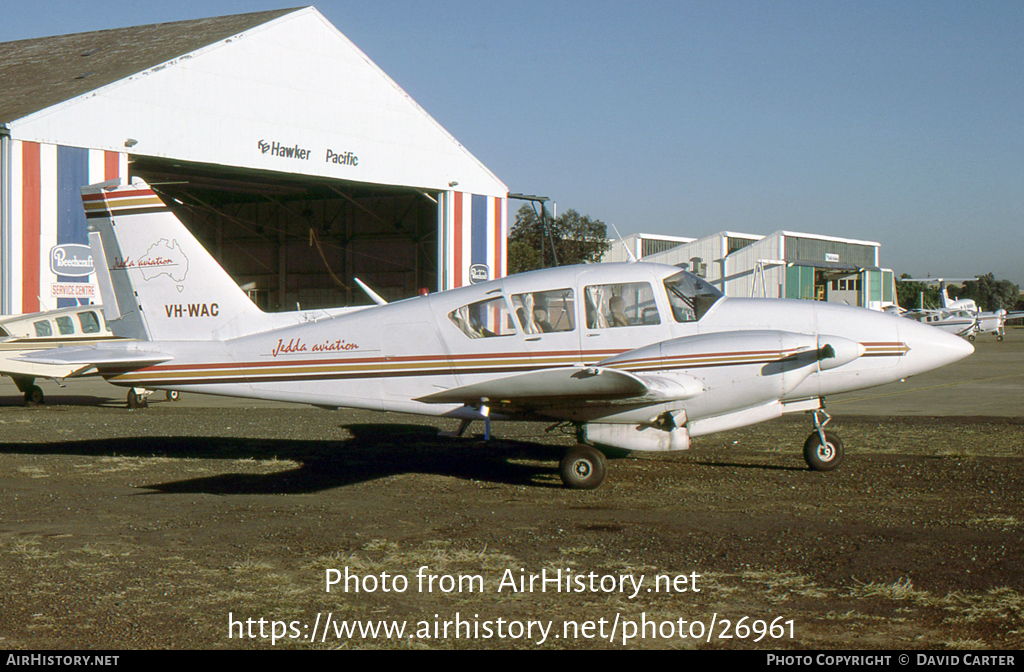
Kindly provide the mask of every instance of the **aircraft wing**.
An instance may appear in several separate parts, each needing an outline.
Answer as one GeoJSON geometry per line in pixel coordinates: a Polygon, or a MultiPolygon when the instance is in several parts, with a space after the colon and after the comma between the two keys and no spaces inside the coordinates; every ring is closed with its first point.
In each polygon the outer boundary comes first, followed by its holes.
{"type": "Polygon", "coordinates": [[[459,403],[474,404],[489,400],[521,404],[544,404],[563,400],[600,401],[629,400],[654,402],[690,398],[704,391],[703,384],[695,378],[681,374],[650,376],[639,375],[607,367],[591,366],[539,370],[490,380],[450,389],[422,397],[416,400],[427,403],[459,403]]]}
{"type": "Polygon", "coordinates": [[[18,356],[12,359],[39,364],[95,366],[109,365],[141,367],[170,361],[174,357],[160,352],[125,348],[117,348],[93,346],[94,347],[63,347],[36,351],[18,356]]]}

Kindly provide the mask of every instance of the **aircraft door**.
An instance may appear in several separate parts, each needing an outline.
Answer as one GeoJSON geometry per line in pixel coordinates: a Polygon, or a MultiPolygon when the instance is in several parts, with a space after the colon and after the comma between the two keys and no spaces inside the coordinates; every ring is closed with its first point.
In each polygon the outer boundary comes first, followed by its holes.
{"type": "Polygon", "coordinates": [[[594,363],[629,350],[670,338],[668,318],[659,310],[651,282],[629,282],[623,283],[586,285],[583,289],[584,322],[581,337],[583,356],[586,363],[594,363]]]}
{"type": "Polygon", "coordinates": [[[553,367],[577,365],[581,362],[579,333],[578,329],[575,293],[572,288],[555,289],[516,294],[511,295],[512,306],[521,329],[522,341],[533,366],[548,366],[553,367]]]}

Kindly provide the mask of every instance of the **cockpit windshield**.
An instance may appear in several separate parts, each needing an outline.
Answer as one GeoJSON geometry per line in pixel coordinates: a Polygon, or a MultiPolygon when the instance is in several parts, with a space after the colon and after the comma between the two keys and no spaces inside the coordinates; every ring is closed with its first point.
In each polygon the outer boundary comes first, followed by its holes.
{"type": "Polygon", "coordinates": [[[697,321],[723,296],[721,292],[704,280],[686,271],[682,271],[667,278],[664,282],[667,291],[675,321],[683,323],[697,321]]]}

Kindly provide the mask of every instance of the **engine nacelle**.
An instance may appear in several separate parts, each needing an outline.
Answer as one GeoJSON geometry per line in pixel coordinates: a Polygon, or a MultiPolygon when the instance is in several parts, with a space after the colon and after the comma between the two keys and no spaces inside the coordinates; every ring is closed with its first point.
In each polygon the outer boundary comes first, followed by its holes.
{"type": "Polygon", "coordinates": [[[588,423],[583,426],[583,434],[586,441],[596,444],[629,450],[659,452],[685,450],[690,448],[690,437],[686,427],[675,427],[671,429],[664,429],[648,424],[614,424],[588,423]]]}

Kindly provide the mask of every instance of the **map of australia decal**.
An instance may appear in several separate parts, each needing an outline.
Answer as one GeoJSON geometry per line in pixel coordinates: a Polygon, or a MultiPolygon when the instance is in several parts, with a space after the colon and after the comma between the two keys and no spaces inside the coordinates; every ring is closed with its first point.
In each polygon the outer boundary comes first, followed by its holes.
{"type": "MultiPolygon", "coordinates": [[[[136,265],[141,271],[144,280],[148,281],[165,274],[173,281],[177,283],[183,283],[187,275],[189,267],[189,261],[176,240],[160,239],[140,258],[136,265]]],[[[179,292],[183,291],[184,286],[180,284],[176,286],[179,292]]]]}

